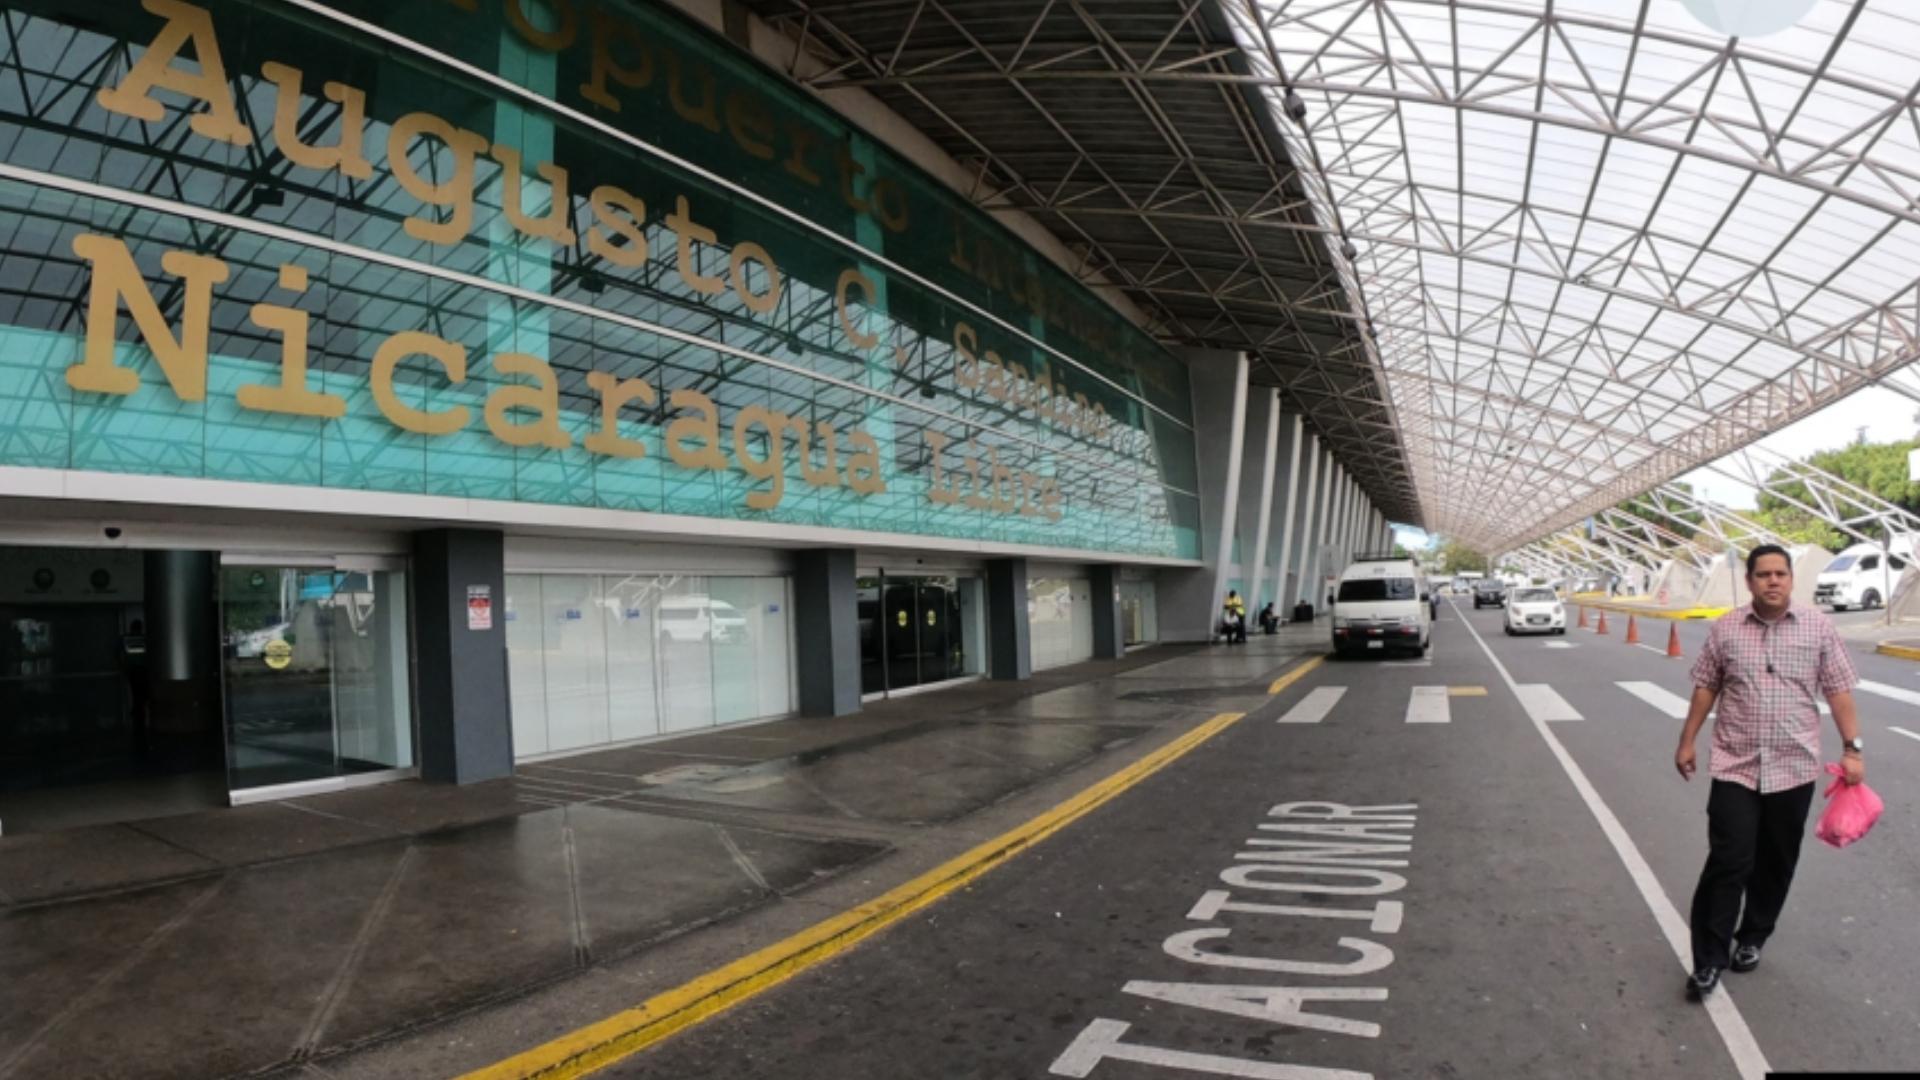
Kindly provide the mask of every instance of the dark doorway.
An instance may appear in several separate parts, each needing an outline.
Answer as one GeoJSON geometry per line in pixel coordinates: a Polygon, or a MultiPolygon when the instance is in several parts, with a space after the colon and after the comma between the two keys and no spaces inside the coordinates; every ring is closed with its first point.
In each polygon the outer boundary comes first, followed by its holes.
{"type": "Polygon", "coordinates": [[[983,592],[979,579],[936,575],[896,575],[882,572],[863,576],[857,579],[863,694],[893,692],[976,674],[983,670],[984,652],[978,620],[983,592]]]}
{"type": "Polygon", "coordinates": [[[44,547],[0,547],[0,832],[38,831],[170,813],[226,802],[215,619],[214,553],[44,547]]]}

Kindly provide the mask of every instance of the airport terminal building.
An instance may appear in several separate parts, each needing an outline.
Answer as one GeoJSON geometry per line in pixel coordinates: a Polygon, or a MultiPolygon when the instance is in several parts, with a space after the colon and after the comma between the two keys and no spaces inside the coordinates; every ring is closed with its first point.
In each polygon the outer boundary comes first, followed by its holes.
{"type": "Polygon", "coordinates": [[[957,163],[873,101],[821,98],[784,77],[765,27],[732,5],[604,0],[23,0],[0,20],[0,702],[0,830],[277,797],[405,777],[460,783],[508,775],[515,762],[778,716],[847,714],[869,699],[1205,637],[1226,587],[1288,609],[1347,554],[1385,539],[1386,521],[1274,389],[1249,385],[1247,358],[1180,348],[1033,222],[981,208],[957,163]]]}

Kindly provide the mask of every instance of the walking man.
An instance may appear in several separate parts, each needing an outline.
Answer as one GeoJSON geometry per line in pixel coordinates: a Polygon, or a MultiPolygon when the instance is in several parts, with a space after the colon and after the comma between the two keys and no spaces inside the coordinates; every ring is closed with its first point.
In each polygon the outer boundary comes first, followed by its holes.
{"type": "Polygon", "coordinates": [[[1850,785],[1864,781],[1864,766],[1852,688],[1859,680],[1842,640],[1828,618],[1812,606],[1791,606],[1791,559],[1783,548],[1770,544],[1757,547],[1747,557],[1747,584],[1753,600],[1717,620],[1690,674],[1695,686],[1674,762],[1683,780],[1696,772],[1695,740],[1709,713],[1719,702],[1711,740],[1711,790],[1708,804],[1709,854],[1691,903],[1693,970],[1686,987],[1689,997],[1698,1001],[1716,988],[1723,970],[1753,971],[1783,907],[1797,862],[1815,783],[1821,772],[1817,694],[1826,697],[1842,741],[1845,778],[1850,785]]]}

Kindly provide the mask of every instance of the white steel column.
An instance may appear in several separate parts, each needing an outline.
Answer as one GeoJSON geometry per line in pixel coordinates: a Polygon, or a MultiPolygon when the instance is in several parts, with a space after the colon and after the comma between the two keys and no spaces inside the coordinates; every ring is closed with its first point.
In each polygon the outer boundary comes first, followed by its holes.
{"type": "Polygon", "coordinates": [[[1327,572],[1337,575],[1342,572],[1348,560],[1349,551],[1347,526],[1349,509],[1352,501],[1352,482],[1342,466],[1339,473],[1339,481],[1336,489],[1330,564],[1327,572]]]}
{"type": "Polygon", "coordinates": [[[1354,481],[1354,505],[1349,515],[1349,533],[1352,538],[1352,546],[1350,556],[1361,554],[1368,546],[1365,541],[1366,497],[1364,490],[1354,481]]]}
{"type": "Polygon", "coordinates": [[[1280,548],[1275,566],[1276,607],[1283,622],[1289,617],[1291,600],[1288,594],[1287,581],[1292,541],[1296,528],[1295,519],[1302,458],[1308,448],[1305,442],[1304,421],[1301,415],[1293,417],[1290,461],[1288,469],[1288,487],[1281,522],[1280,548]]]}
{"type": "Polygon", "coordinates": [[[1223,606],[1227,585],[1229,566],[1237,523],[1238,498],[1242,465],[1248,386],[1249,362],[1246,353],[1239,353],[1236,358],[1232,402],[1229,420],[1229,439],[1227,469],[1221,493],[1223,502],[1221,522],[1207,626],[1213,627],[1223,606]]]}
{"type": "Polygon", "coordinates": [[[1278,388],[1268,390],[1267,403],[1267,418],[1263,478],[1261,485],[1255,543],[1251,553],[1243,553],[1242,567],[1251,561],[1251,572],[1246,599],[1250,612],[1256,610],[1260,600],[1267,562],[1265,555],[1269,538],[1278,443],[1280,408],[1278,388]]]}
{"type": "Polygon", "coordinates": [[[1307,580],[1313,546],[1313,527],[1315,500],[1320,467],[1319,462],[1320,451],[1317,434],[1308,434],[1307,439],[1306,480],[1307,485],[1299,526],[1301,539],[1299,564],[1296,571],[1295,603],[1304,602],[1310,595],[1307,590],[1307,580]]]}
{"type": "Polygon", "coordinates": [[[1316,609],[1324,607],[1322,588],[1323,570],[1331,528],[1331,513],[1338,466],[1330,449],[1328,449],[1316,528],[1313,535],[1314,549],[1311,563],[1312,569],[1307,595],[1316,609]]]}

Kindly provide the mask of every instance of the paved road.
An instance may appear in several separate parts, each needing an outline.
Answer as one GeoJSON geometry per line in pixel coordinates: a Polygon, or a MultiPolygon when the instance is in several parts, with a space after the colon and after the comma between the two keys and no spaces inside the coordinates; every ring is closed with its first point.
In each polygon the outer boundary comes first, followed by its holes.
{"type": "MultiPolygon", "coordinates": [[[[1672,944],[1705,848],[1704,783],[1682,784],[1669,765],[1679,722],[1662,709],[1687,691],[1686,663],[1578,630],[1561,639],[1504,638],[1499,613],[1445,608],[1429,662],[1330,661],[1211,742],[1011,864],[852,952],[611,1070],[621,1076],[838,1077],[1244,1076],[1257,1078],[1420,1077],[1737,1077],[1762,1054],[1774,1069],[1920,1068],[1920,932],[1918,928],[1920,742],[1890,728],[1920,732],[1920,667],[1863,655],[1870,780],[1888,802],[1888,817],[1865,845],[1837,852],[1809,839],[1793,898],[1761,970],[1735,977],[1713,1013],[1682,1000],[1683,965],[1672,944]]],[[[1691,656],[1704,627],[1681,629],[1691,656]]]]}

